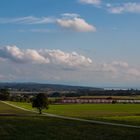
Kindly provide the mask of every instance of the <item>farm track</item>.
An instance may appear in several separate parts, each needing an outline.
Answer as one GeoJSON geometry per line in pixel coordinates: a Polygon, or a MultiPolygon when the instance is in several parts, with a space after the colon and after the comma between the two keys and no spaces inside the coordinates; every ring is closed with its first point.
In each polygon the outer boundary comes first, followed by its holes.
{"type": "MultiPolygon", "coordinates": [[[[130,125],[117,123],[113,123],[100,121],[90,120],[77,118],[71,117],[62,116],[53,114],[45,113],[43,113],[42,116],[46,116],[51,117],[63,119],[70,120],[78,121],[91,123],[104,125],[108,125],[121,127],[136,128],[140,129],[140,126],[130,125]]],[[[1,101],[1,102],[13,107],[26,111],[28,111],[34,113],[39,113],[37,111],[29,110],[15,105],[8,103],[4,101],[1,101]]]]}
{"type": "Polygon", "coordinates": [[[5,114],[1,113],[3,114],[0,113],[0,116],[5,116],[6,117],[10,116],[17,117],[21,117],[25,116],[23,117],[30,116],[35,116],[37,115],[29,114],[14,114],[8,113],[10,114],[4,113],[5,114]]]}

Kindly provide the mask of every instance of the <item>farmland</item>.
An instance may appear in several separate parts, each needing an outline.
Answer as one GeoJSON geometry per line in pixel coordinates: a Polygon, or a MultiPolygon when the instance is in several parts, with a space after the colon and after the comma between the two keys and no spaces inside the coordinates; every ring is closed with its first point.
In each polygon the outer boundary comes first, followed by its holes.
{"type": "MultiPolygon", "coordinates": [[[[98,120],[111,122],[129,124],[136,125],[140,125],[140,104],[68,104],[66,105],[50,105],[48,110],[44,110],[44,112],[60,115],[67,116],[76,117],[78,118],[98,120]]],[[[30,109],[32,110],[31,104],[27,103],[15,102],[9,102],[11,103],[24,108],[30,109]]]]}
{"type": "Polygon", "coordinates": [[[140,95],[134,95],[136,96],[132,95],[134,96],[80,96],[80,98],[100,98],[98,99],[103,98],[107,98],[120,99],[140,99],[140,95]]]}
{"type": "Polygon", "coordinates": [[[19,140],[28,139],[32,140],[33,139],[44,139],[51,140],[55,139],[56,140],[68,139],[78,140],[76,139],[83,140],[89,140],[94,138],[94,140],[110,140],[114,139],[117,140],[121,140],[125,139],[130,140],[139,139],[139,129],[133,128],[127,128],[123,127],[111,126],[109,127],[105,125],[93,124],[83,122],[67,120],[43,116],[39,116],[35,114],[11,107],[7,105],[0,102],[0,133],[0,138],[3,140],[13,140],[17,139],[19,140]],[[11,116],[7,114],[12,114],[11,116]]]}
{"type": "Polygon", "coordinates": [[[35,114],[29,111],[24,111],[10,106],[6,105],[0,101],[0,116],[21,116],[25,115],[23,116],[28,115],[35,115],[35,114]]]}

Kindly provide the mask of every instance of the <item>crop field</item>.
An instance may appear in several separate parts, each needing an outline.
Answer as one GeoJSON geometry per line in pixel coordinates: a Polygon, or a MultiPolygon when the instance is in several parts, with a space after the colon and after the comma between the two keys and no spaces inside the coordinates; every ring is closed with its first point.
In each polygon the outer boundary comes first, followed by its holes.
{"type": "MultiPolygon", "coordinates": [[[[60,115],[74,117],[93,120],[98,120],[110,122],[121,123],[126,124],[139,125],[140,127],[140,104],[68,104],[66,105],[50,105],[48,110],[44,110],[44,112],[48,112],[47,113],[60,115]]],[[[21,107],[33,110],[35,110],[36,109],[32,109],[31,104],[27,103],[17,102],[9,102],[11,103],[21,107]]]]}
{"type": "MultiPolygon", "coordinates": [[[[100,98],[98,99],[103,98],[107,98],[120,99],[135,99],[139,100],[140,99],[140,95],[126,96],[106,96],[108,95],[104,96],[103,95],[101,96],[87,96],[73,97],[68,97],[70,98],[74,98],[72,99],[79,98],[100,98]]],[[[63,99],[63,97],[49,97],[49,100],[55,101],[53,100],[57,99],[63,99]]]]}
{"type": "Polygon", "coordinates": [[[80,96],[80,98],[110,98],[110,97],[114,99],[119,99],[117,98],[122,99],[140,99],[140,95],[134,95],[132,96],[80,96]]]}
{"type": "Polygon", "coordinates": [[[85,122],[76,121],[53,118],[45,116],[40,116],[36,114],[24,111],[21,110],[10,106],[0,102],[0,139],[3,140],[15,140],[15,139],[19,140],[23,140],[27,139],[32,140],[42,139],[53,140],[61,140],[65,139],[69,140],[73,139],[74,140],[92,140],[90,139],[99,140],[110,140],[114,139],[117,140],[121,140],[125,139],[130,140],[140,139],[139,132],[140,130],[136,128],[129,128],[114,126],[101,125],[97,124],[92,124],[85,122]],[[8,115],[11,114],[13,115],[8,115]]]}

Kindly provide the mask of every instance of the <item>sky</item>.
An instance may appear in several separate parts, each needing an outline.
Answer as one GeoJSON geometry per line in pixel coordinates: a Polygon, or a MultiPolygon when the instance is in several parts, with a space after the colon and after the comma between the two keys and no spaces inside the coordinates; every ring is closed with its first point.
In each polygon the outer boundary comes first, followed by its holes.
{"type": "Polygon", "coordinates": [[[140,82],[140,37],[140,1],[138,0],[80,0],[11,0],[13,1],[5,0],[0,0],[0,82],[35,82],[59,84],[78,85],[98,87],[106,86],[111,87],[138,87],[140,82]]]}

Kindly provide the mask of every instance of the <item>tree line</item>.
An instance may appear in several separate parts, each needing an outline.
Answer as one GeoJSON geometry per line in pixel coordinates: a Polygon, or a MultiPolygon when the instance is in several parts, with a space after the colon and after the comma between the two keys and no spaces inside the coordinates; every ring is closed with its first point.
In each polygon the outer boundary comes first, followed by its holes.
{"type": "Polygon", "coordinates": [[[17,100],[22,101],[22,100],[26,101],[28,100],[28,101],[32,103],[32,107],[35,108],[37,108],[39,112],[39,114],[42,114],[42,109],[48,109],[49,105],[48,97],[47,94],[43,93],[40,93],[36,95],[29,101],[28,98],[28,96],[26,95],[22,96],[18,98],[18,96],[13,96],[15,97],[11,96],[10,97],[10,93],[8,89],[0,89],[0,100],[6,101],[7,100],[13,100],[11,99],[15,98],[17,102],[17,100]]]}

